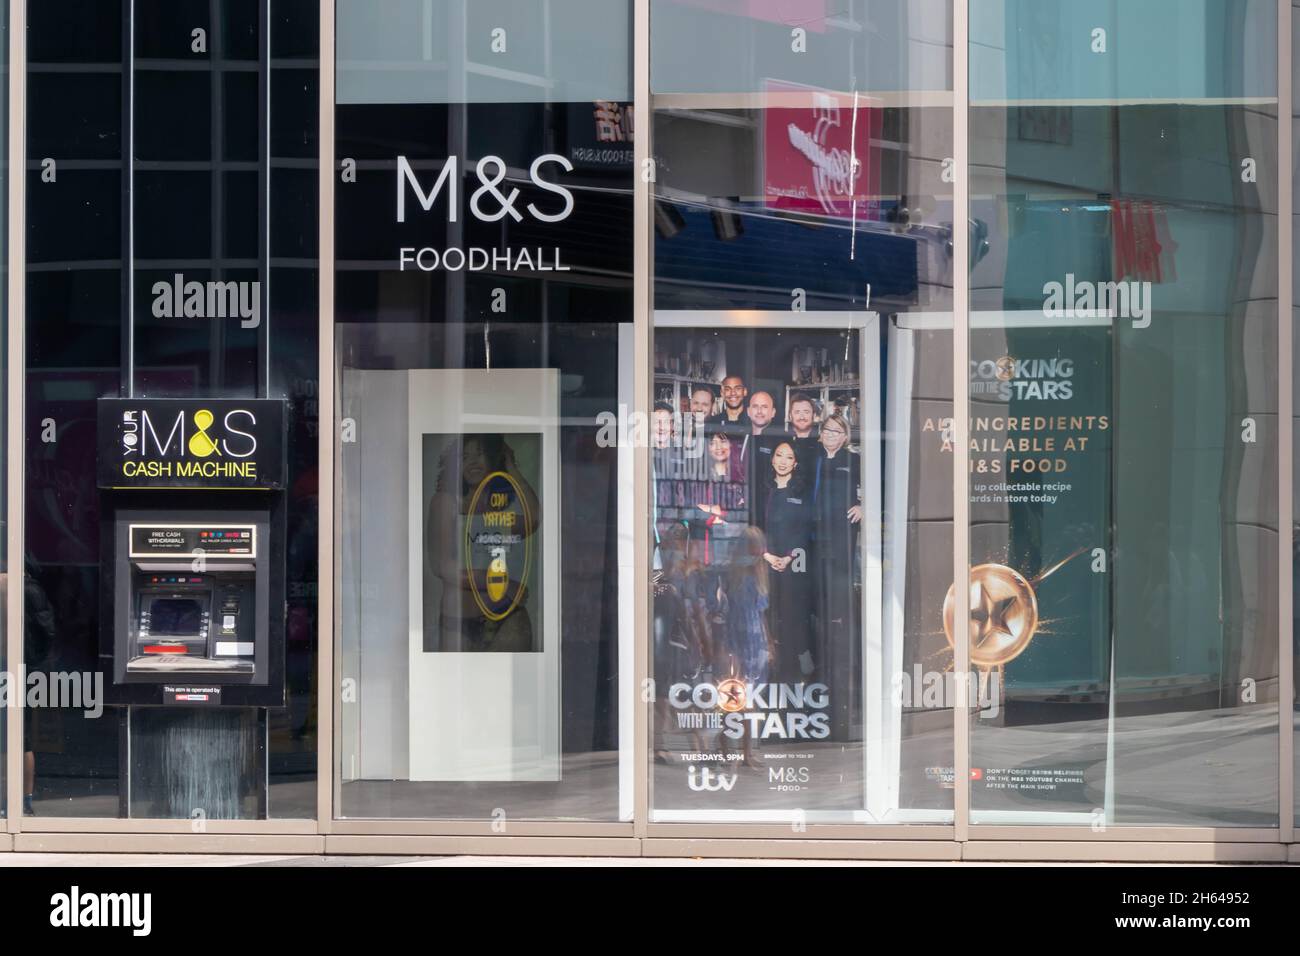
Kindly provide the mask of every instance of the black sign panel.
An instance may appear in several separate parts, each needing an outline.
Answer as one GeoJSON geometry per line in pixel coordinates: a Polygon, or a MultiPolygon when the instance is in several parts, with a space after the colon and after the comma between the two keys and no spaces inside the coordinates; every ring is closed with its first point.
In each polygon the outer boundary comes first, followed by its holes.
{"type": "Polygon", "coordinates": [[[100,399],[98,403],[98,484],[103,488],[281,489],[285,480],[285,402],[277,399],[100,399]]]}
{"type": "Polygon", "coordinates": [[[631,158],[632,119],[625,104],[600,101],[571,104],[480,103],[459,107],[437,104],[351,104],[336,108],[338,153],[357,162],[336,185],[336,257],[351,264],[337,275],[336,303],[341,322],[408,321],[417,316],[450,322],[502,321],[531,324],[555,313],[558,290],[562,289],[566,322],[632,321],[633,173],[631,158]],[[429,305],[445,301],[450,289],[463,304],[458,315],[429,305]],[[383,301],[376,298],[381,272],[383,301]]]}

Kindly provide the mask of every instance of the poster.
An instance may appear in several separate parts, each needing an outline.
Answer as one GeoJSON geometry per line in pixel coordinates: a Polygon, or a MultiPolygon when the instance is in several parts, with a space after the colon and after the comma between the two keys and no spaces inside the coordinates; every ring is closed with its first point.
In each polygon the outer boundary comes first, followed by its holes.
{"type": "Polygon", "coordinates": [[[423,464],[422,475],[423,499],[428,502],[423,556],[424,648],[426,652],[531,653],[541,651],[540,606],[540,558],[536,546],[541,517],[540,433],[491,433],[427,434],[422,435],[423,464]]]}
{"type": "Polygon", "coordinates": [[[855,818],[864,809],[863,632],[864,587],[873,579],[862,557],[868,541],[878,530],[879,508],[868,503],[879,482],[879,428],[862,411],[861,332],[812,328],[792,330],[662,328],[656,331],[655,401],[650,431],[654,500],[654,723],[656,819],[782,819],[855,818]]]}
{"type": "MultiPolygon", "coordinates": [[[[1111,401],[1111,330],[1108,324],[1018,324],[1009,312],[1005,327],[977,327],[971,331],[970,394],[970,600],[958,601],[947,574],[924,562],[909,562],[908,591],[920,597],[918,626],[913,628],[899,686],[901,705],[916,715],[950,708],[954,639],[969,633],[971,668],[968,685],[975,713],[971,733],[971,802],[975,818],[1073,822],[1098,814],[1105,804],[1106,746],[1110,697],[1111,611],[1111,435],[1115,426],[1111,401]]],[[[931,467],[951,466],[951,421],[922,409],[913,417],[912,448],[931,467]]],[[[952,787],[951,759],[913,767],[908,798],[924,803],[926,790],[952,787]]]]}

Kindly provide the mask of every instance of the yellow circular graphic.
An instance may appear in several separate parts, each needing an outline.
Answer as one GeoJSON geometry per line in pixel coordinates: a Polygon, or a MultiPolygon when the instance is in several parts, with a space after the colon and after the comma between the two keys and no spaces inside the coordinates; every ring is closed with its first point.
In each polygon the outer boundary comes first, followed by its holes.
{"type": "Polygon", "coordinates": [[[494,622],[503,620],[515,610],[523,598],[531,568],[533,520],[523,489],[515,478],[503,471],[493,471],[483,478],[470,500],[464,534],[464,560],[474,599],[481,613],[489,620],[494,622]],[[523,566],[514,595],[503,609],[500,604],[508,597],[509,579],[509,567],[504,549],[500,547],[491,548],[492,556],[480,587],[478,572],[473,563],[473,544],[471,536],[475,517],[479,515],[479,502],[486,491],[501,480],[509,484],[522,515],[523,527],[518,531],[522,540],[523,566]]]}
{"type": "MultiPolygon", "coordinates": [[[[1037,601],[1033,584],[1016,570],[1001,564],[983,564],[971,568],[968,619],[971,665],[984,669],[1005,665],[1025,650],[1037,631],[1039,620],[1037,601]]],[[[950,586],[943,607],[944,631],[950,646],[955,646],[955,589],[950,586]]]]}
{"type": "Polygon", "coordinates": [[[743,682],[734,678],[728,678],[719,682],[717,686],[720,709],[726,712],[737,712],[745,709],[745,686],[743,682]]]}

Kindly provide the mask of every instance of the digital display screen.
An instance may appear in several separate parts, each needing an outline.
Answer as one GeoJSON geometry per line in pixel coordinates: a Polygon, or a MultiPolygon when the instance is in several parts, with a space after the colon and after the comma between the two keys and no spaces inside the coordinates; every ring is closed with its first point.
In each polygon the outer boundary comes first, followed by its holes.
{"type": "Polygon", "coordinates": [[[198,637],[202,620],[200,600],[187,598],[158,598],[151,601],[149,629],[154,636],[198,637]]]}
{"type": "Polygon", "coordinates": [[[542,434],[525,432],[424,433],[422,437],[423,468],[422,507],[429,518],[426,529],[422,521],[419,538],[423,541],[423,650],[427,653],[459,652],[534,653],[542,652],[543,575],[538,544],[539,538],[543,448],[542,434]],[[457,554],[458,560],[449,564],[446,557],[457,554]]]}

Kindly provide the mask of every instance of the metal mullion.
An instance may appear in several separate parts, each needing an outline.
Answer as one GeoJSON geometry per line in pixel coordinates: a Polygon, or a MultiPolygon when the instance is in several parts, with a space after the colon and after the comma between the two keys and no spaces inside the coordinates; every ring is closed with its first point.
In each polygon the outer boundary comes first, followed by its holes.
{"type": "Polygon", "coordinates": [[[1279,789],[1279,841],[1290,844],[1294,839],[1294,718],[1289,703],[1294,699],[1295,689],[1293,638],[1293,434],[1294,430],[1293,307],[1293,186],[1292,3],[1277,3],[1277,35],[1277,130],[1278,326],[1278,539],[1279,789]]]}
{"type": "Polygon", "coordinates": [[[1108,826],[1096,831],[1090,825],[1020,824],[978,824],[973,841],[988,845],[1001,841],[1008,842],[1044,841],[1098,843],[1208,843],[1218,842],[1240,844],[1278,842],[1278,831],[1271,827],[1199,826],[1159,825],[1108,826]]]}
{"type": "MultiPolygon", "coordinates": [[[[24,549],[24,487],[25,447],[24,436],[25,292],[25,130],[26,0],[9,0],[9,83],[8,114],[9,160],[7,227],[8,232],[7,369],[7,482],[6,595],[5,636],[6,666],[11,673],[23,674],[24,549]]],[[[11,833],[21,832],[22,816],[23,755],[22,710],[16,706],[22,693],[15,695],[10,689],[5,740],[6,795],[6,830],[11,833]]]]}
{"type": "MultiPolygon", "coordinates": [[[[258,205],[258,238],[259,254],[258,273],[262,319],[258,332],[259,363],[262,373],[257,384],[257,393],[263,398],[271,395],[271,285],[270,262],[271,249],[270,228],[271,176],[271,100],[272,78],[270,63],[271,41],[271,0],[259,0],[259,61],[258,84],[259,110],[259,163],[265,167],[260,170],[258,205]]],[[[224,157],[217,157],[217,177],[224,176],[224,157]]]]}
{"type": "Polygon", "coordinates": [[[123,93],[122,128],[124,143],[121,154],[122,170],[122,207],[124,259],[121,279],[124,314],[123,321],[125,383],[119,383],[119,391],[130,397],[134,397],[135,375],[134,305],[134,70],[135,1],[129,0],[125,8],[124,39],[125,54],[121,69],[123,93]]]}
{"type": "MultiPolygon", "coordinates": [[[[271,138],[270,129],[270,23],[270,0],[258,0],[258,128],[259,162],[265,166],[259,173],[258,204],[258,290],[261,321],[257,330],[257,364],[261,373],[255,385],[255,394],[261,398],[269,397],[271,376],[270,331],[271,318],[270,299],[270,193],[271,167],[269,159],[271,138]]],[[[270,768],[271,760],[270,709],[259,709],[262,760],[261,799],[262,817],[271,819],[270,768]]],[[[220,181],[223,194],[225,184],[224,155],[224,151],[214,156],[214,178],[220,181]]],[[[224,71],[219,71],[214,78],[215,85],[222,86],[221,94],[224,102],[224,71]]]]}
{"type": "Polygon", "coordinates": [[[318,576],[317,755],[316,813],[319,834],[331,833],[336,806],[336,769],[334,763],[334,744],[341,730],[336,697],[338,686],[333,675],[339,637],[336,626],[338,611],[336,547],[337,527],[335,417],[334,280],[334,141],[335,53],[334,42],[335,8],[333,0],[321,0],[319,28],[319,61],[318,278],[318,576]]]}
{"type": "Polygon", "coordinates": [[[800,843],[829,840],[844,841],[888,841],[895,843],[942,841],[950,843],[954,842],[954,827],[948,823],[808,823],[803,830],[797,831],[788,823],[653,822],[648,825],[646,839],[772,840],[800,843]]]}
{"type": "MultiPolygon", "coordinates": [[[[224,210],[223,177],[216,167],[221,151],[223,136],[224,103],[223,76],[220,65],[224,60],[224,25],[219,4],[212,4],[208,11],[208,47],[211,55],[195,68],[195,72],[206,71],[208,75],[209,121],[209,246],[207,266],[210,277],[217,278],[218,262],[223,252],[224,210]]],[[[224,323],[209,323],[209,387],[219,392],[225,390],[226,348],[227,340],[224,323]]]]}
{"type": "Polygon", "coordinates": [[[969,599],[969,445],[967,434],[969,422],[970,238],[969,225],[969,15],[968,0],[955,0],[953,7],[953,137],[955,176],[953,198],[953,428],[953,503],[954,655],[957,695],[953,716],[954,827],[956,841],[964,844],[969,838],[970,778],[970,734],[968,690],[970,663],[968,628],[965,624],[969,599]]]}
{"type": "MultiPolygon", "coordinates": [[[[187,834],[195,832],[193,819],[184,818],[72,817],[35,817],[25,819],[23,833],[28,834],[143,834],[164,833],[187,834]]],[[[286,817],[281,819],[206,820],[204,834],[270,835],[317,834],[316,821],[312,819],[286,817]]],[[[88,836],[87,849],[92,847],[88,836]]]]}
{"type": "MultiPolygon", "coordinates": [[[[620,822],[576,820],[511,820],[505,835],[494,829],[495,821],[488,819],[446,819],[385,817],[381,818],[341,818],[333,821],[331,833],[336,836],[423,837],[479,837],[506,843],[517,837],[634,838],[634,825],[630,822],[620,822]]],[[[492,852],[502,852],[499,846],[492,852]]]]}
{"type": "MultiPolygon", "coordinates": [[[[653,218],[654,186],[643,173],[652,159],[653,102],[650,81],[650,0],[634,0],[633,33],[633,95],[635,118],[633,186],[634,197],[633,322],[633,416],[649,416],[652,392],[653,330],[653,218]]],[[[650,595],[650,461],[648,448],[639,443],[633,450],[633,569],[632,573],[635,663],[634,686],[620,691],[638,694],[653,672],[650,666],[651,643],[649,637],[651,616],[650,595]]],[[[650,731],[654,703],[639,695],[642,704],[634,708],[633,748],[634,832],[638,838],[645,839],[649,820],[652,773],[652,743],[650,731]]]]}

